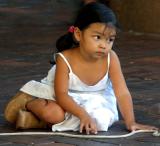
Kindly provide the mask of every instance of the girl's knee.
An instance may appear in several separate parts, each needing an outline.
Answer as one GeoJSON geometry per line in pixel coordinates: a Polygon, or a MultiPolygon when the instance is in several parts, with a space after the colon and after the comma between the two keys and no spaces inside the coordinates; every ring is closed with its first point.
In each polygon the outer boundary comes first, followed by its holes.
{"type": "Polygon", "coordinates": [[[54,101],[42,99],[35,99],[27,103],[26,108],[30,111],[32,112],[38,117],[42,120],[44,120],[46,122],[54,124],[61,122],[64,120],[65,114],[64,110],[54,101]]]}
{"type": "Polygon", "coordinates": [[[48,104],[44,109],[42,115],[43,119],[47,122],[54,124],[61,122],[64,120],[65,114],[64,110],[58,105],[54,102],[49,102],[48,104]]]}
{"type": "Polygon", "coordinates": [[[27,102],[26,106],[27,110],[32,110],[30,111],[35,110],[37,109],[38,111],[38,109],[45,106],[46,102],[44,99],[38,99],[36,98],[32,100],[28,102],[27,102]]]}

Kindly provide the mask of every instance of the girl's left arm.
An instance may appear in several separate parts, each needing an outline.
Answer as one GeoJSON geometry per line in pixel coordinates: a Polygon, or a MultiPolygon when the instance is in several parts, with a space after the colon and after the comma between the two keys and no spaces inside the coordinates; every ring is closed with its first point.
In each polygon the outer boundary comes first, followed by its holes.
{"type": "Polygon", "coordinates": [[[135,118],[133,108],[133,104],[131,95],[128,89],[123,75],[121,69],[120,63],[118,57],[114,51],[111,51],[110,56],[111,54],[111,57],[109,73],[111,79],[115,94],[117,98],[117,102],[121,113],[125,123],[127,129],[133,131],[131,130],[146,129],[158,129],[152,126],[139,124],[135,122],[135,118]]]}

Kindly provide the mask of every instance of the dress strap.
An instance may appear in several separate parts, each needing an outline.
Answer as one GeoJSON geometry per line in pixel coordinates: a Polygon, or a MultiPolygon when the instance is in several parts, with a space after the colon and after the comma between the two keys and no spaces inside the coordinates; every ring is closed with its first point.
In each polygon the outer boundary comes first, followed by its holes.
{"type": "Polygon", "coordinates": [[[110,61],[110,51],[108,54],[108,71],[109,73],[110,61]]]}
{"type": "Polygon", "coordinates": [[[69,63],[65,57],[62,53],[56,53],[61,56],[67,65],[69,69],[70,72],[72,72],[72,71],[71,67],[69,63]]]}

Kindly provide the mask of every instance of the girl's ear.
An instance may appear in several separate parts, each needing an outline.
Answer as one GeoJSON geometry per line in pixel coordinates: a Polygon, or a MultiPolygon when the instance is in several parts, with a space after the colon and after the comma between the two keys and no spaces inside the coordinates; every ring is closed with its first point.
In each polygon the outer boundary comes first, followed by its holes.
{"type": "Polygon", "coordinates": [[[81,37],[81,30],[77,27],[75,27],[74,32],[74,36],[77,42],[79,42],[81,37]]]}

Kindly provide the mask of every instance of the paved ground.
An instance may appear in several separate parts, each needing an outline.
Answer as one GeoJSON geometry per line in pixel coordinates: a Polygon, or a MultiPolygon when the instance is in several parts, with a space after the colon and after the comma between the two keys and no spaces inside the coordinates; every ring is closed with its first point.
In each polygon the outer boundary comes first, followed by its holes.
{"type": "MultiPolygon", "coordinates": [[[[34,0],[30,1],[24,0],[15,0],[9,1],[5,0],[1,0],[0,5],[0,72],[0,133],[7,132],[20,132],[15,130],[14,126],[7,123],[3,116],[3,112],[5,105],[12,95],[13,96],[23,84],[32,79],[39,80],[45,76],[46,76],[47,72],[50,67],[49,61],[51,52],[55,51],[55,41],[59,35],[66,31],[68,26],[75,15],[71,14],[77,10],[72,8],[77,3],[72,3],[71,9],[67,9],[71,4],[67,5],[67,1],[63,0],[59,1],[50,0],[41,1],[43,0],[34,0]]],[[[136,33],[123,33],[125,32],[119,34],[116,41],[115,50],[119,55],[127,84],[132,94],[134,103],[135,113],[137,121],[148,124],[152,124],[156,126],[160,127],[160,81],[160,67],[159,69],[160,61],[160,35],[147,35],[136,33]]],[[[144,134],[138,134],[128,138],[114,139],[86,139],[70,138],[59,136],[0,136],[0,146],[52,146],[67,146],[71,145],[84,146],[133,146],[160,146],[160,137],[153,137],[150,133],[144,134]]],[[[100,133],[103,134],[120,134],[127,133],[122,122],[120,121],[110,128],[109,133],[100,133]]],[[[32,131],[45,131],[44,130],[37,130],[29,130],[32,131]]]]}

